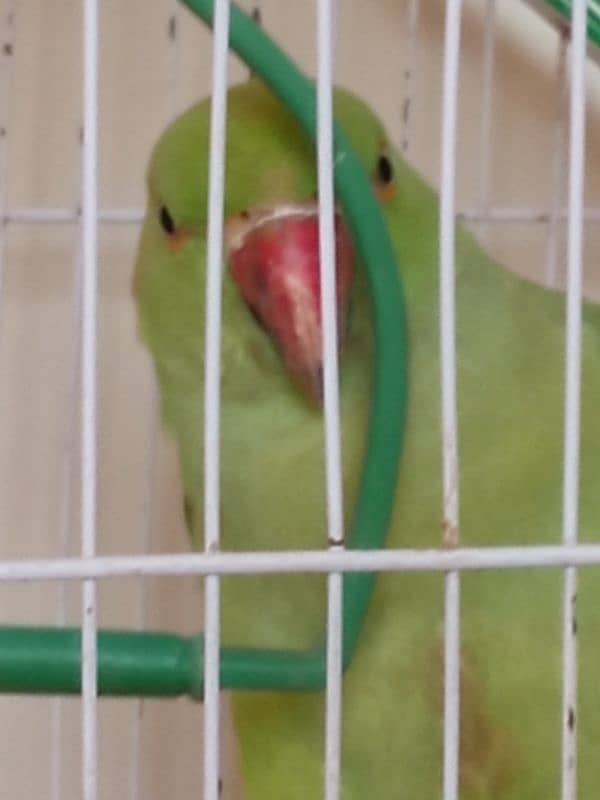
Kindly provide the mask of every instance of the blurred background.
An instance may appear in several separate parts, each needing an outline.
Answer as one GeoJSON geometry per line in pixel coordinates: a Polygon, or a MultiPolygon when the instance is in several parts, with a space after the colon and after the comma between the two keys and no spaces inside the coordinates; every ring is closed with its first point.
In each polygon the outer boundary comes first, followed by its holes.
{"type": "MultiPolygon", "coordinates": [[[[76,275],[80,249],[77,213],[80,196],[82,93],[82,12],[80,0],[0,0],[0,558],[40,558],[79,553],[78,397],[78,319],[76,275]]],[[[181,511],[178,470],[173,445],[157,432],[156,400],[149,359],[138,341],[130,286],[139,224],[124,221],[144,208],[144,170],[151,147],[168,119],[210,91],[211,37],[198,20],[171,0],[104,0],[100,5],[100,77],[99,204],[106,218],[99,230],[98,476],[98,551],[102,554],[187,551],[188,545],[181,511]]],[[[564,278],[567,132],[564,37],[520,0],[465,0],[462,27],[457,165],[458,209],[491,251],[507,265],[540,281],[561,284],[564,278]]],[[[385,120],[393,141],[432,184],[438,186],[444,15],[444,0],[338,0],[336,81],[366,98],[385,120]]],[[[174,701],[101,700],[99,712],[99,797],[184,800],[201,796],[202,706],[183,699],[174,701]]],[[[4,797],[73,800],[81,796],[80,701],[0,697],[0,783],[4,797]]],[[[109,580],[99,584],[99,624],[103,627],[145,627],[192,633],[201,627],[201,585],[190,579],[109,580]]],[[[586,293],[600,299],[600,80],[597,65],[588,64],[585,262],[586,293]]],[[[81,599],[78,585],[32,584],[0,586],[0,623],[79,624],[81,599]]],[[[241,5],[250,10],[259,5],[265,27],[307,72],[315,74],[315,3],[264,0],[241,5]]],[[[232,735],[225,724],[224,798],[241,798],[232,735]]],[[[230,62],[231,83],[245,79],[248,70],[233,57],[230,62]]]]}

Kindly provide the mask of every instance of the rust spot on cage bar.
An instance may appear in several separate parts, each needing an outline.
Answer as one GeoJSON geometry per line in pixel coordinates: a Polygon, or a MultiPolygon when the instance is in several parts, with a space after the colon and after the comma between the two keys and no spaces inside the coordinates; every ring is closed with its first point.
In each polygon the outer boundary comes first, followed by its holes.
{"type": "Polygon", "coordinates": [[[459,537],[458,534],[458,527],[445,518],[442,524],[442,546],[448,548],[453,548],[457,546],[459,537]]]}

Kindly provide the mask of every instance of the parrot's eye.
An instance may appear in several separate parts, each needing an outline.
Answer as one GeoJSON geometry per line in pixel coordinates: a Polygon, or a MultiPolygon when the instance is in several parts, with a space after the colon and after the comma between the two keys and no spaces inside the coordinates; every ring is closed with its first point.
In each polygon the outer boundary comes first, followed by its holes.
{"type": "Polygon", "coordinates": [[[160,223],[163,229],[166,233],[170,235],[175,232],[175,225],[173,219],[170,214],[168,210],[164,205],[160,207],[159,217],[160,223]]]}
{"type": "Polygon", "coordinates": [[[390,184],[394,178],[394,169],[391,160],[386,155],[382,154],[378,158],[376,166],[376,176],[379,182],[385,185],[390,184]]]}

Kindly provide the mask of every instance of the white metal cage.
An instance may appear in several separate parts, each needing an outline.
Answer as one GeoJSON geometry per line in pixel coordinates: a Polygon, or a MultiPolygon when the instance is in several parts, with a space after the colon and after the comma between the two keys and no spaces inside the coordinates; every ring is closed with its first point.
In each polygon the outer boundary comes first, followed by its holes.
{"type": "MultiPolygon", "coordinates": [[[[590,265],[597,259],[600,210],[592,205],[600,184],[595,138],[584,133],[598,126],[600,83],[594,67],[586,64],[585,0],[573,0],[572,32],[555,30],[519,2],[381,3],[319,1],[311,11],[265,0],[260,5],[265,24],[319,80],[319,182],[323,263],[332,264],[331,87],[334,75],[374,101],[402,150],[440,188],[442,406],[444,453],[445,516],[452,532],[452,550],[349,553],[334,545],[329,552],[218,554],[218,384],[224,132],[227,83],[243,77],[245,68],[227,57],[228,2],[217,0],[214,41],[172,0],[154,4],[111,2],[20,3],[4,0],[0,22],[0,400],[0,501],[2,622],[82,622],[82,700],[0,699],[10,730],[1,746],[0,776],[17,796],[83,797],[87,800],[112,796],[118,780],[124,797],[217,797],[223,764],[219,686],[219,576],[232,573],[318,571],[328,573],[328,663],[324,797],[339,798],[341,687],[341,573],[345,570],[436,570],[446,572],[445,617],[444,800],[458,798],[460,571],[483,567],[564,566],[564,718],[576,704],[576,650],[572,627],[577,566],[600,563],[600,545],[577,545],[579,383],[584,250],[590,265]],[[461,550],[454,347],[454,229],[456,216],[473,225],[499,259],[550,284],[565,284],[567,309],[563,546],[461,550]],[[150,146],[166,119],[210,90],[214,98],[210,173],[209,286],[211,314],[207,320],[205,554],[187,554],[171,445],[158,441],[157,402],[146,359],[137,353],[128,279],[143,196],[142,170],[150,146]],[[202,623],[196,576],[204,574],[205,686],[204,711],[179,705],[167,723],[163,704],[106,701],[106,715],[96,700],[96,631],[99,623],[144,626],[150,618],[194,630],[202,623]],[[28,728],[41,726],[35,742],[48,756],[34,772],[28,728]],[[501,142],[495,127],[499,107],[518,132],[501,142]],[[512,158],[528,167],[524,175],[500,173],[499,166],[512,158]],[[162,753],[164,724],[176,733],[172,755],[162,753]],[[370,57],[357,66],[353,50],[359,41],[370,57]],[[534,80],[539,108],[527,109],[534,80]],[[202,776],[194,755],[200,753],[204,715],[202,776]],[[98,758],[99,736],[110,761],[98,758]],[[186,737],[191,743],[184,755],[176,749],[186,737]],[[399,80],[376,79],[393,69],[399,80]],[[106,454],[117,447],[119,464],[106,454]]],[[[324,291],[328,514],[329,537],[338,542],[342,527],[335,326],[330,275],[324,291]]],[[[575,798],[576,729],[564,725],[562,799],[575,798]]],[[[598,296],[598,275],[590,274],[585,288],[598,296]]],[[[224,790],[237,798],[235,783],[224,790]]]]}

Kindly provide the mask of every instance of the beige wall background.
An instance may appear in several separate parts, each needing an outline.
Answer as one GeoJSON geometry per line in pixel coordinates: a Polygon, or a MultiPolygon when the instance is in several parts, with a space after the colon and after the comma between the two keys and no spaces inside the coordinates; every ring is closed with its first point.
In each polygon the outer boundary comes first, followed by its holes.
{"type": "MultiPolygon", "coordinates": [[[[78,470],[69,468],[71,449],[77,459],[77,418],[73,397],[77,343],[74,293],[79,234],[76,224],[11,224],[0,229],[4,285],[0,299],[0,558],[43,558],[79,552],[78,470]]],[[[188,546],[180,510],[176,459],[172,444],[159,436],[154,477],[149,485],[155,426],[153,383],[149,360],[137,340],[129,288],[138,226],[105,224],[100,229],[98,396],[98,549],[101,554],[185,551],[188,546]]],[[[566,152],[556,122],[565,106],[558,69],[559,36],[519,0],[496,2],[496,58],[486,165],[488,191],[482,194],[483,22],[489,5],[483,0],[464,0],[458,141],[458,200],[460,209],[491,207],[549,210],[555,206],[555,151],[566,152]]],[[[80,0],[5,2],[0,3],[0,38],[6,45],[0,55],[0,149],[6,156],[0,175],[1,212],[29,209],[76,208],[79,202],[82,47],[80,0]]],[[[167,117],[208,93],[211,40],[200,23],[170,0],[104,0],[100,5],[100,207],[141,209],[144,198],[144,170],[148,154],[167,117]],[[169,40],[169,19],[176,12],[177,47],[169,40]]],[[[434,185],[438,183],[444,5],[442,0],[340,0],[336,79],[370,100],[410,159],[434,185]],[[411,47],[408,35],[410,9],[418,6],[417,37],[411,47]],[[407,92],[412,96],[408,126],[402,121],[407,92]]],[[[99,716],[99,798],[185,799],[201,797],[202,707],[183,698],[177,701],[101,701],[99,716]]],[[[0,697],[0,784],[4,798],[80,798],[80,701],[0,697]]],[[[194,580],[168,579],[107,581],[99,585],[99,621],[102,626],[163,628],[191,634],[201,626],[201,590],[194,580]]],[[[564,225],[511,223],[480,226],[479,232],[496,255],[512,268],[543,279],[549,251],[555,245],[559,270],[564,268],[564,225]]],[[[53,624],[62,619],[78,625],[80,594],[78,586],[30,584],[0,587],[0,623],[53,624]]],[[[307,71],[315,71],[314,3],[262,0],[263,23],[307,71]]],[[[600,206],[599,69],[589,66],[586,178],[586,205],[600,206]]],[[[599,224],[585,225],[586,290],[600,298],[599,224]]],[[[224,768],[225,798],[242,798],[235,774],[235,750],[228,734],[224,768]]],[[[231,81],[242,80],[247,70],[231,58],[231,81]]]]}

